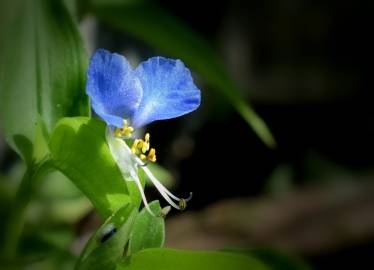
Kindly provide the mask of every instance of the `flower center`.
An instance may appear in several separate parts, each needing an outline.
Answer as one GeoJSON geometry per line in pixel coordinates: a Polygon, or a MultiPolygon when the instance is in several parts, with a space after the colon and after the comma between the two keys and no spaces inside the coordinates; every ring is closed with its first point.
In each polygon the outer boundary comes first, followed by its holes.
{"type": "MultiPolygon", "coordinates": [[[[150,148],[150,134],[146,132],[144,139],[136,139],[134,140],[131,148],[131,152],[136,155],[143,161],[147,161],[156,162],[156,152],[155,148],[150,148]]],[[[116,128],[115,131],[115,136],[118,137],[131,138],[134,128],[128,125],[127,121],[125,119],[123,122],[123,127],[121,128],[116,128]]]]}
{"type": "MultiPolygon", "coordinates": [[[[141,166],[142,169],[153,184],[168,203],[175,208],[179,210],[185,210],[187,206],[187,202],[191,200],[192,196],[192,191],[188,198],[179,198],[166,189],[152,173],[147,166],[147,161],[156,162],[156,150],[150,147],[150,134],[146,133],[143,139],[135,139],[131,137],[134,130],[131,126],[130,127],[125,119],[122,128],[116,128],[113,133],[113,129],[108,129],[107,138],[112,153],[116,158],[118,164],[122,172],[127,175],[129,170],[135,173],[130,175],[138,187],[140,193],[146,208],[153,216],[154,214],[150,209],[141,183],[137,173],[137,166],[141,166]],[[118,139],[124,144],[119,144],[122,146],[122,150],[118,150],[113,142],[113,137],[118,139]],[[132,141],[131,149],[125,141],[132,141]]],[[[161,216],[165,216],[170,209],[166,208],[162,211],[161,216]]],[[[126,180],[129,177],[125,177],[126,180]]]]}
{"type": "Polygon", "coordinates": [[[126,120],[123,120],[123,127],[121,128],[116,128],[115,131],[115,136],[118,137],[123,137],[127,138],[131,137],[134,130],[133,127],[129,126],[126,120]]]}
{"type": "Polygon", "coordinates": [[[146,132],[144,140],[142,139],[135,139],[131,148],[132,153],[137,155],[142,161],[147,161],[156,162],[156,151],[154,148],[150,148],[150,134],[146,132]]]}

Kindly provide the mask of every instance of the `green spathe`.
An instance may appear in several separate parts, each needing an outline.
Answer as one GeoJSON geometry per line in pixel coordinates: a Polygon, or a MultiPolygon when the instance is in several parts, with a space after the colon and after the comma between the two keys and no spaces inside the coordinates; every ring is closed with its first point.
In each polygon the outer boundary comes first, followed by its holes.
{"type": "Polygon", "coordinates": [[[115,211],[127,203],[131,203],[135,206],[140,205],[140,197],[133,181],[124,181],[122,175],[113,159],[105,139],[105,130],[106,126],[104,122],[86,117],[74,117],[72,118],[64,118],[58,123],[51,137],[50,146],[53,161],[56,167],[72,180],[77,187],[86,195],[102,217],[107,218],[115,211]]]}

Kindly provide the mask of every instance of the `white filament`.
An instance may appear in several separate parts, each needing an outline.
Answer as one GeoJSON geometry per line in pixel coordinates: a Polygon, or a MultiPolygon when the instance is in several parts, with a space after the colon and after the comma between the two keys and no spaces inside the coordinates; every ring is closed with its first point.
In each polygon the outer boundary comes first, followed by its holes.
{"type": "Polygon", "coordinates": [[[142,167],[142,168],[147,175],[150,180],[154,185],[167,202],[175,208],[179,210],[180,210],[180,207],[176,204],[173,202],[171,198],[176,199],[174,200],[180,201],[180,199],[174,195],[161,184],[160,182],[152,173],[147,167],[142,167]]]}
{"type": "Polygon", "coordinates": [[[135,182],[140,193],[144,204],[149,213],[155,216],[151,210],[148,204],[142,185],[138,176],[137,170],[137,166],[135,158],[136,157],[131,151],[127,144],[120,138],[115,137],[113,130],[107,127],[106,136],[107,142],[112,155],[118,166],[124,179],[127,181],[135,181],[135,182]]]}
{"type": "Polygon", "coordinates": [[[121,138],[117,138],[114,134],[114,130],[108,127],[106,133],[106,139],[111,152],[113,157],[117,164],[122,174],[123,178],[127,181],[135,181],[141,195],[144,204],[147,210],[155,217],[148,204],[142,185],[138,176],[138,165],[142,168],[150,180],[160,193],[165,200],[172,206],[180,211],[180,207],[172,200],[173,198],[176,202],[181,200],[173,194],[165,187],[161,183],[146,166],[140,166],[144,164],[136,155],[131,152],[131,150],[125,142],[121,138]]]}

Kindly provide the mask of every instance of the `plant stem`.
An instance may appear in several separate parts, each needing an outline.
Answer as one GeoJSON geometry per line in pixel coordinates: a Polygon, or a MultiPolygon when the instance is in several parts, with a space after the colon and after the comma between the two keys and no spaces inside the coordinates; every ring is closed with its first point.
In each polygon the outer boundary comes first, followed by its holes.
{"type": "Polygon", "coordinates": [[[16,255],[19,239],[21,235],[24,224],[24,216],[26,208],[32,198],[38,184],[38,180],[42,178],[45,174],[49,172],[51,168],[51,164],[50,160],[45,160],[35,165],[28,165],[26,171],[22,179],[14,200],[14,204],[10,210],[10,214],[7,225],[4,232],[5,236],[2,254],[4,258],[9,259],[14,259],[16,255]]]}

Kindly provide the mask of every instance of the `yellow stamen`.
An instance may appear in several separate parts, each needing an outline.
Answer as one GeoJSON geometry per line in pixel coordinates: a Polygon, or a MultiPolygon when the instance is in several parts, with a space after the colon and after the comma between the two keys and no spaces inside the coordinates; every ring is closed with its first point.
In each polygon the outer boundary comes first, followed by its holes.
{"type": "Polygon", "coordinates": [[[146,142],[143,141],[141,149],[143,154],[144,154],[149,150],[150,146],[150,144],[146,142]]]}
{"type": "Polygon", "coordinates": [[[147,133],[145,135],[145,142],[149,143],[150,139],[150,135],[151,134],[147,133]]]}
{"type": "Polygon", "coordinates": [[[150,135],[151,134],[147,133],[145,134],[145,138],[142,145],[141,150],[144,155],[149,149],[150,147],[150,135]]]}
{"type": "Polygon", "coordinates": [[[127,121],[125,120],[123,120],[123,127],[121,128],[116,128],[115,131],[115,136],[118,137],[130,137],[132,136],[132,132],[134,131],[133,127],[127,125],[127,121]]]}
{"type": "Polygon", "coordinates": [[[156,152],[154,148],[151,148],[147,156],[147,160],[148,160],[152,162],[156,162],[156,152]]]}
{"type": "Polygon", "coordinates": [[[129,137],[131,137],[132,133],[134,130],[131,126],[127,126],[123,128],[123,132],[124,136],[129,137]]]}
{"type": "Polygon", "coordinates": [[[122,135],[122,129],[120,128],[116,128],[115,131],[115,136],[117,137],[121,137],[122,135]]]}
{"type": "Polygon", "coordinates": [[[150,148],[150,134],[146,132],[144,139],[135,139],[131,148],[131,152],[136,155],[143,161],[148,160],[146,161],[156,162],[156,152],[154,148],[150,148]]]}
{"type": "Polygon", "coordinates": [[[134,154],[138,154],[139,152],[139,145],[143,144],[142,143],[142,140],[138,139],[135,139],[135,140],[131,148],[132,153],[134,154]]]}

